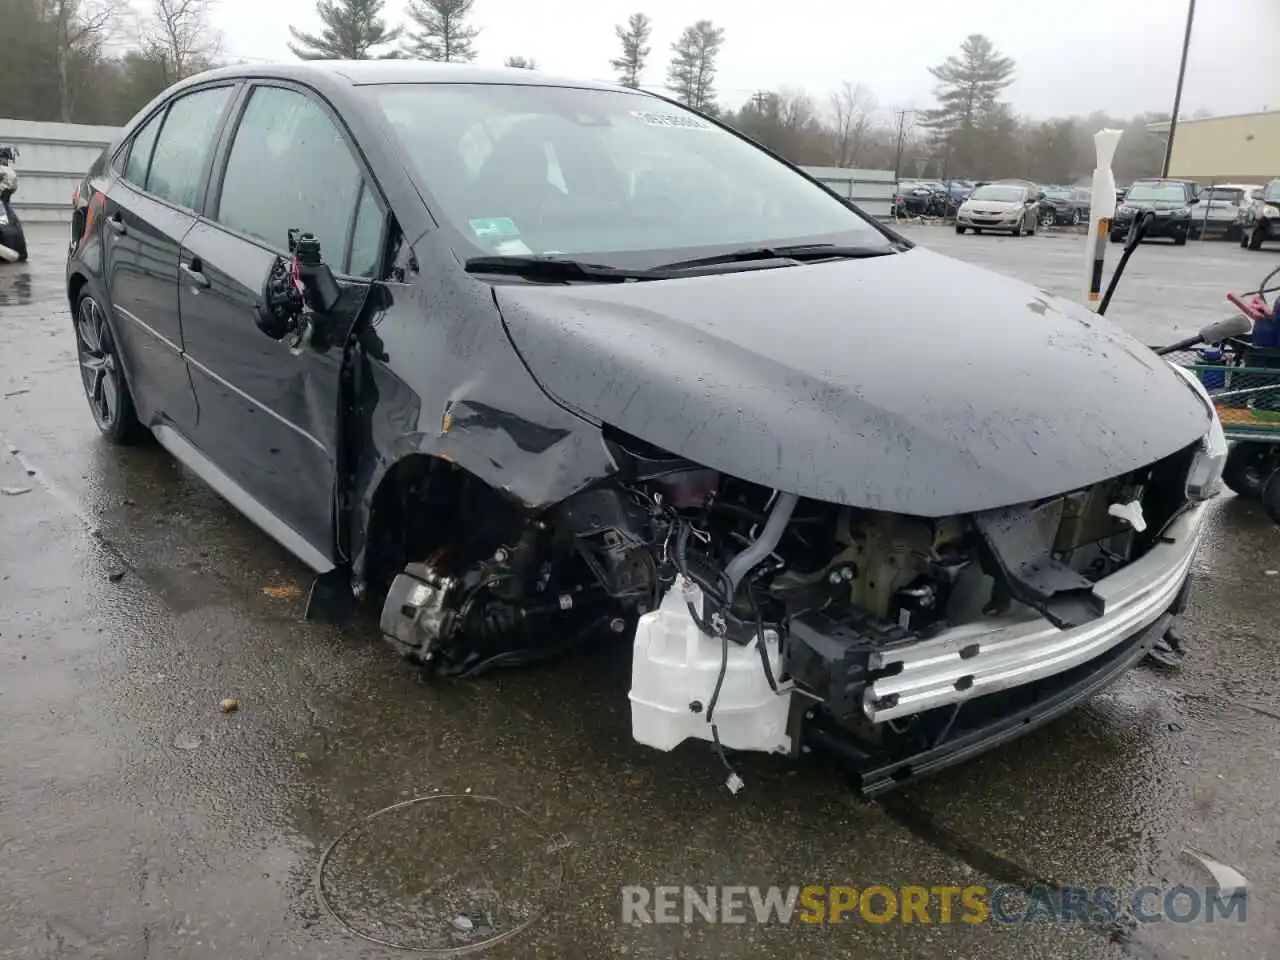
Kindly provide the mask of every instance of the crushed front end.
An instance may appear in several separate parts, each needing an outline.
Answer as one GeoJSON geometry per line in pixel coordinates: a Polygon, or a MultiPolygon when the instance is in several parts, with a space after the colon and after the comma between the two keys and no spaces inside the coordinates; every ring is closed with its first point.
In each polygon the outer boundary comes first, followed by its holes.
{"type": "Polygon", "coordinates": [[[1043,500],[958,516],[925,518],[822,502],[736,479],[609,429],[604,434],[616,472],[546,511],[494,527],[476,551],[479,566],[444,576],[421,564],[395,580],[384,613],[384,631],[422,659],[444,665],[530,659],[507,644],[546,645],[569,629],[571,611],[606,635],[635,630],[630,701],[633,737],[648,746],[667,751],[690,739],[710,741],[725,759],[732,750],[798,755],[814,747],[833,752],[853,764],[870,795],[970,756],[1066,711],[1114,679],[1160,641],[1184,600],[1188,576],[1202,533],[1206,501],[1217,490],[1225,449],[1216,420],[1209,436],[1141,469],[1043,500]]]}

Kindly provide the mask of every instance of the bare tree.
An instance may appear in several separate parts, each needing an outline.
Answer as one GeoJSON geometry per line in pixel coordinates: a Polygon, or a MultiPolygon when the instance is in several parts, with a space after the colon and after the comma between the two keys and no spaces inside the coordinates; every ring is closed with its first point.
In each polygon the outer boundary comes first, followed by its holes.
{"type": "Polygon", "coordinates": [[[476,54],[473,45],[480,29],[468,26],[466,22],[471,13],[474,0],[410,0],[408,11],[409,17],[420,28],[410,36],[407,53],[417,59],[445,62],[472,61],[476,54]]]}
{"type": "MultiPolygon", "coordinates": [[[[297,44],[289,43],[290,50],[303,60],[330,59],[373,59],[372,49],[396,41],[402,34],[403,27],[389,28],[381,15],[385,0],[319,0],[316,11],[324,27],[319,35],[307,33],[290,26],[289,30],[297,44]]],[[[377,59],[391,59],[399,56],[398,51],[380,55],[377,59]]]]}
{"type": "Polygon", "coordinates": [[[775,92],[759,92],[748,101],[736,115],[731,115],[725,118],[744,133],[764,146],[793,162],[805,164],[829,164],[831,160],[831,135],[824,125],[813,97],[804,91],[785,88],[775,92]]]}
{"type": "Polygon", "coordinates": [[[717,110],[714,88],[716,59],[724,41],[724,29],[715,26],[710,20],[700,20],[683,31],[679,39],[672,45],[673,57],[668,67],[668,87],[680,101],[695,109],[713,113],[717,110]]]}
{"type": "Polygon", "coordinates": [[[861,148],[874,121],[875,99],[871,91],[861,84],[845,80],[831,96],[832,131],[834,160],[838,167],[856,166],[861,148]]]}
{"type": "Polygon", "coordinates": [[[154,0],[154,5],[143,32],[144,53],[160,65],[166,85],[176,82],[210,67],[221,48],[221,33],[211,25],[209,14],[215,0],[154,0]]]}
{"type": "Polygon", "coordinates": [[[506,67],[513,68],[533,70],[537,69],[537,64],[535,58],[527,58],[521,55],[508,56],[503,62],[506,67]]]}
{"type": "Polygon", "coordinates": [[[619,81],[622,85],[634,88],[639,87],[639,79],[651,50],[648,44],[652,27],[649,18],[643,13],[634,13],[629,16],[627,26],[615,25],[615,32],[622,48],[621,56],[609,62],[619,76],[619,81]]]}
{"type": "Polygon", "coordinates": [[[120,26],[124,7],[123,0],[47,0],[46,16],[53,29],[59,100],[59,121],[70,122],[73,114],[75,90],[72,74],[72,62],[79,58],[95,63],[100,56],[102,46],[120,26]]]}

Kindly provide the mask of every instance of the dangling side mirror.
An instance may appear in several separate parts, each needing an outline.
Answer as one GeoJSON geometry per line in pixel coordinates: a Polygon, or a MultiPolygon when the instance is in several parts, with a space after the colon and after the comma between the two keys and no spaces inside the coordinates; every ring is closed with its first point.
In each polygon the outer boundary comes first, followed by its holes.
{"type": "Polygon", "coordinates": [[[293,282],[291,260],[277,256],[264,282],[263,289],[255,305],[255,324],[267,337],[279,341],[296,329],[304,305],[301,293],[293,282]]]}
{"type": "Polygon", "coordinates": [[[319,241],[313,234],[290,230],[290,247],[298,262],[298,272],[307,305],[316,312],[323,314],[332,310],[339,300],[341,293],[330,267],[324,262],[319,241]]]}
{"type": "Polygon", "coordinates": [[[264,334],[277,341],[293,333],[299,343],[310,339],[318,318],[330,312],[340,300],[341,291],[329,266],[324,263],[319,240],[312,234],[290,229],[287,236],[291,257],[277,257],[264,283],[263,290],[255,305],[255,323],[264,334]]]}

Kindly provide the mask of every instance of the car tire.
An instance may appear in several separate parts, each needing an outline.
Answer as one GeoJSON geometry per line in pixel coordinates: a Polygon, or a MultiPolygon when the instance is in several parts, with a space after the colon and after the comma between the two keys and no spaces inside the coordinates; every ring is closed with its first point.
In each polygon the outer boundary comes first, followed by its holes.
{"type": "Polygon", "coordinates": [[[129,444],[141,439],[146,432],[139,422],[124,374],[114,333],[102,308],[90,293],[83,293],[78,301],[73,322],[77,356],[86,397],[96,424],[104,437],[113,444],[129,444]]]}
{"type": "Polygon", "coordinates": [[[1248,237],[1248,249],[1252,251],[1257,251],[1261,249],[1266,237],[1266,231],[1262,224],[1256,224],[1248,237]]]}
{"type": "Polygon", "coordinates": [[[1124,243],[1124,235],[1113,231],[1109,235],[1110,243],[1124,243]]]}
{"type": "Polygon", "coordinates": [[[1266,482],[1260,497],[1262,506],[1270,519],[1280,525],[1280,467],[1271,472],[1266,482]]]}
{"type": "Polygon", "coordinates": [[[1173,242],[1175,246],[1184,246],[1187,244],[1190,232],[1190,228],[1184,230],[1174,232],[1172,236],[1173,242]]]}
{"type": "Polygon", "coordinates": [[[966,227],[959,225],[955,225],[955,231],[957,235],[963,235],[966,231],[966,227]]]}
{"type": "Polygon", "coordinates": [[[1270,477],[1274,477],[1275,469],[1271,445],[1266,443],[1245,441],[1234,444],[1228,454],[1223,471],[1222,480],[1225,486],[1239,496],[1249,499],[1260,499],[1270,477]]]}
{"type": "Polygon", "coordinates": [[[1081,221],[1080,211],[1078,209],[1072,211],[1070,223],[1071,226],[1079,226],[1081,221]]]}

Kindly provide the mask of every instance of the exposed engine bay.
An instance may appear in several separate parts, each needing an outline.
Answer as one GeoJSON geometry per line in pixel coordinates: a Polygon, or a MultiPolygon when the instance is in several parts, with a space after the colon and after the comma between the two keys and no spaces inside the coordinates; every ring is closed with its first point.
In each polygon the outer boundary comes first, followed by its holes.
{"type": "Polygon", "coordinates": [[[536,516],[522,516],[517,523],[477,523],[473,543],[454,545],[407,567],[392,583],[382,615],[382,630],[401,651],[444,675],[461,676],[549,656],[587,638],[635,633],[631,702],[635,739],[664,750],[692,737],[732,749],[798,754],[800,718],[818,714],[856,740],[872,744],[934,722],[923,716],[877,722],[867,692],[876,679],[901,667],[886,663],[886,651],[907,649],[965,627],[972,637],[957,655],[981,648],[984,626],[1044,619],[1060,630],[1080,629],[1104,614],[1106,605],[1093,588],[1148,552],[1189,504],[1185,486],[1194,446],[1136,472],[1046,500],[967,516],[921,518],[818,502],[741,481],[658,450],[627,435],[606,432],[617,473],[536,516]]]}

